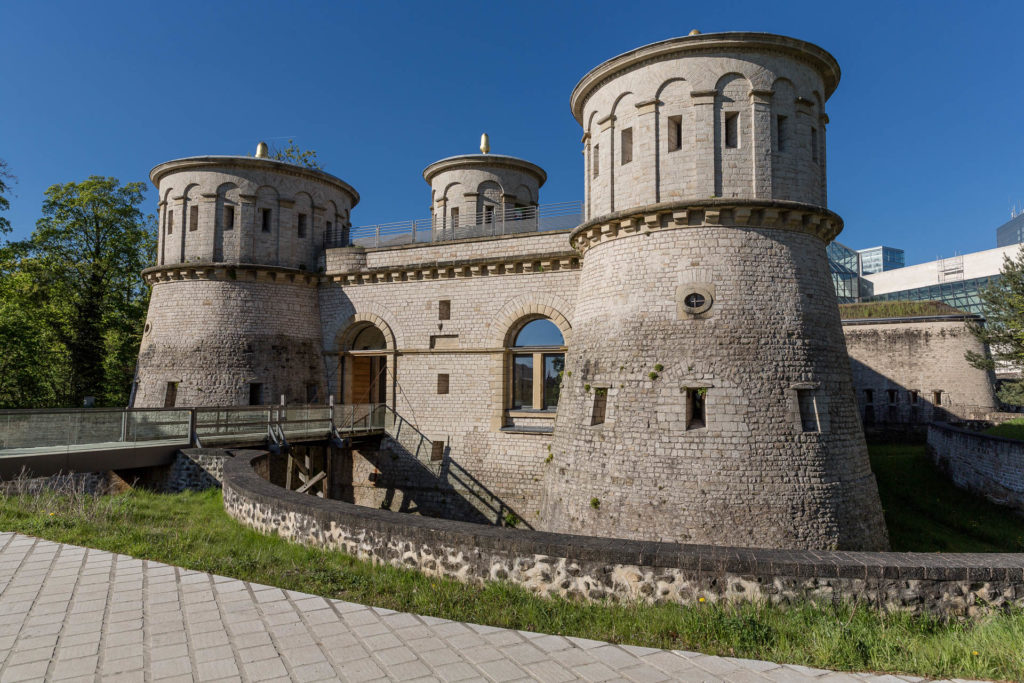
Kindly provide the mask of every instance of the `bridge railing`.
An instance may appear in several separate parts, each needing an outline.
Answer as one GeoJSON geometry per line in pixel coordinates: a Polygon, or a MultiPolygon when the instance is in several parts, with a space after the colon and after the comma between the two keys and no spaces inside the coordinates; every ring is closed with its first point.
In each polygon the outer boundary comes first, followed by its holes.
{"type": "Polygon", "coordinates": [[[330,438],[333,429],[341,433],[383,431],[386,412],[381,404],[346,405],[197,407],[193,408],[110,408],[19,410],[0,410],[0,456],[64,453],[161,445],[187,446],[266,442],[272,425],[290,441],[330,438]]]}
{"type": "Polygon", "coordinates": [[[190,439],[190,411],[186,409],[138,409],[132,410],[99,408],[95,409],[37,410],[0,410],[0,456],[17,452],[44,451],[48,453],[71,452],[105,444],[125,446],[170,442],[188,444],[190,439]]]}

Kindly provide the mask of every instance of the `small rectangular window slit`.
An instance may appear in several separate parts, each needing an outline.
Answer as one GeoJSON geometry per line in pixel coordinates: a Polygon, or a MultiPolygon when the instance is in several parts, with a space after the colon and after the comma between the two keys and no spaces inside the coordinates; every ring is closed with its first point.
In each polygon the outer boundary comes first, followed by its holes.
{"type": "Polygon", "coordinates": [[[815,392],[810,389],[798,389],[797,393],[802,431],[807,432],[820,432],[820,426],[817,403],[815,397],[815,392]]]}
{"type": "Polygon", "coordinates": [[[685,418],[686,430],[702,429],[706,427],[706,397],[708,389],[704,387],[697,387],[684,389],[686,395],[685,418]]]}
{"type": "Polygon", "coordinates": [[[592,177],[599,177],[600,162],[599,145],[595,144],[592,149],[592,177]]]}
{"type": "Polygon", "coordinates": [[[449,388],[450,378],[449,374],[437,374],[437,394],[441,395],[449,393],[449,388]]]}
{"type": "Polygon", "coordinates": [[[780,114],[777,118],[777,151],[781,152],[786,150],[788,139],[788,124],[787,117],[780,114]]]}
{"type": "Polygon", "coordinates": [[[607,400],[608,388],[595,388],[595,393],[591,418],[591,425],[603,424],[606,418],[607,400]]]}
{"type": "Polygon", "coordinates": [[[197,231],[199,226],[198,227],[199,217],[199,205],[191,205],[189,212],[189,231],[197,231]]]}
{"type": "Polygon", "coordinates": [[[633,133],[632,128],[626,128],[621,131],[621,145],[620,152],[621,166],[631,162],[633,157],[633,133]]]}
{"type": "Polygon", "coordinates": [[[261,210],[261,228],[262,232],[267,233],[271,232],[271,209],[265,208],[261,210]]]}
{"type": "Polygon", "coordinates": [[[179,384],[178,382],[167,382],[166,386],[164,406],[166,408],[176,407],[176,402],[177,392],[179,384]]]}
{"type": "Polygon", "coordinates": [[[224,206],[224,230],[233,230],[235,221],[235,206],[224,206]]]}
{"type": "Polygon", "coordinates": [[[739,148],[739,133],[738,126],[739,118],[737,112],[725,113],[724,126],[724,146],[727,148],[739,148]]]}
{"type": "Polygon", "coordinates": [[[670,116],[668,119],[667,133],[668,147],[669,152],[682,149],[682,116],[670,116]]]}
{"type": "Polygon", "coordinates": [[[451,300],[439,300],[438,311],[438,320],[450,320],[451,314],[451,300]]]}
{"type": "Polygon", "coordinates": [[[305,238],[307,234],[307,215],[303,213],[299,213],[297,216],[297,236],[300,238],[305,238]]]}

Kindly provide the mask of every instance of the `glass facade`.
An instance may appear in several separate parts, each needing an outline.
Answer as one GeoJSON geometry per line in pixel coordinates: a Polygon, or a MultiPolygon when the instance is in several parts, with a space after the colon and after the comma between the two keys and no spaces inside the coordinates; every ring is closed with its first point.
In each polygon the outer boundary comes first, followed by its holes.
{"type": "Polygon", "coordinates": [[[903,249],[881,246],[858,251],[861,257],[861,274],[866,275],[905,267],[905,255],[903,249]]]}
{"type": "Polygon", "coordinates": [[[1008,222],[997,228],[997,247],[1003,247],[1024,242],[1024,213],[1015,216],[1008,222]]]}
{"type": "Polygon", "coordinates": [[[976,314],[983,315],[983,308],[979,292],[989,284],[998,281],[999,275],[984,277],[944,283],[872,296],[866,296],[861,299],[865,302],[880,301],[940,301],[956,308],[976,314]]]}
{"type": "Polygon", "coordinates": [[[860,296],[860,253],[834,241],[827,246],[827,256],[836,293],[839,303],[854,303],[858,301],[860,296]]]}

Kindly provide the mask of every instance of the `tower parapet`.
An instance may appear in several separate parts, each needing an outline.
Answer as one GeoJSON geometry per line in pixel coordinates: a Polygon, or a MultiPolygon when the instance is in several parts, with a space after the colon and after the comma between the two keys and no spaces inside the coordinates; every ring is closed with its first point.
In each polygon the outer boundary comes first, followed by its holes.
{"type": "Polygon", "coordinates": [[[691,35],[642,47],[601,64],[582,79],[571,96],[572,113],[583,127],[587,219],[570,237],[583,256],[572,343],[568,349],[542,513],[550,530],[644,539],[745,546],[876,549],[888,546],[881,508],[853,396],[852,377],[824,248],[842,228],[842,220],[826,208],[824,103],[838,85],[839,66],[825,50],[796,39],[757,33],[691,35]]]}
{"type": "MultiPolygon", "coordinates": [[[[423,177],[431,187],[431,208],[432,228],[439,234],[454,233],[460,227],[480,225],[495,221],[503,222],[502,217],[514,218],[516,211],[537,207],[539,200],[539,190],[547,178],[545,171],[533,163],[512,156],[485,154],[470,154],[446,158],[430,164],[423,172],[423,177]]],[[[530,224],[536,229],[535,222],[530,224]]]]}
{"type": "Polygon", "coordinates": [[[143,273],[153,288],[138,361],[136,406],[261,404],[275,402],[282,394],[289,402],[324,402],[326,389],[317,299],[318,272],[323,266],[325,233],[349,227],[349,213],[360,197],[349,184],[324,172],[264,158],[207,156],[174,160],[155,167],[150,175],[161,196],[157,264],[143,273]]]}

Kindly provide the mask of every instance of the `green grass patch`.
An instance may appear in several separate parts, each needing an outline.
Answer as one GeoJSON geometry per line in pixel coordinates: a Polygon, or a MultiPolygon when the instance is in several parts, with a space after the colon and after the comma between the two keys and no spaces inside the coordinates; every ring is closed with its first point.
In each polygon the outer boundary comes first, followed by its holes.
{"type": "MultiPolygon", "coordinates": [[[[219,490],[166,496],[137,490],[120,496],[94,497],[77,493],[0,496],[0,528],[57,541],[92,547],[252,581],[380,607],[475,623],[653,647],[682,649],[852,671],[883,671],[927,676],[1009,679],[1024,679],[1024,611],[993,614],[973,623],[900,613],[885,614],[862,607],[801,604],[784,608],[757,604],[726,605],[709,602],[695,606],[598,603],[540,598],[510,584],[469,585],[446,579],[431,578],[414,571],[367,563],[337,552],[305,547],[252,531],[226,516],[219,490]]],[[[882,481],[889,475],[904,476],[899,464],[909,461],[914,479],[922,475],[915,455],[874,447],[873,456],[884,461],[882,481]]]]}
{"type": "Polygon", "coordinates": [[[839,308],[842,320],[873,318],[887,318],[914,317],[956,314],[966,316],[971,314],[939,301],[878,301],[861,303],[840,304],[839,308]]]}
{"type": "Polygon", "coordinates": [[[923,552],[1024,552],[1024,518],[1006,509],[956,487],[929,459],[923,445],[871,444],[869,448],[872,468],[876,476],[893,550],[923,552]]]}
{"type": "Polygon", "coordinates": [[[984,434],[1006,438],[1020,440],[1024,440],[1024,418],[1017,418],[989,428],[983,431],[984,434]]]}

